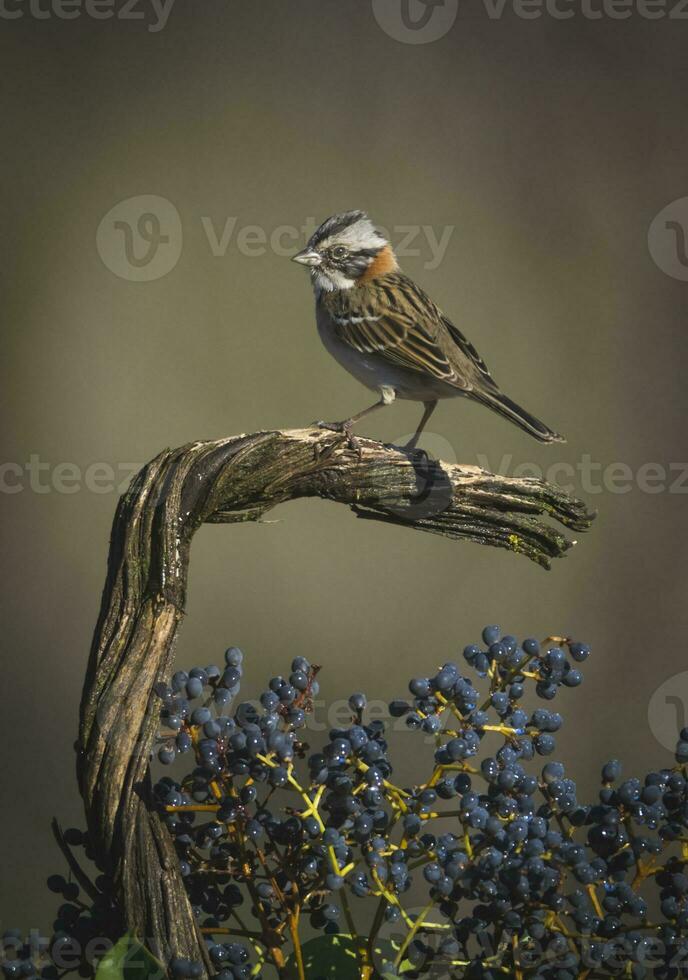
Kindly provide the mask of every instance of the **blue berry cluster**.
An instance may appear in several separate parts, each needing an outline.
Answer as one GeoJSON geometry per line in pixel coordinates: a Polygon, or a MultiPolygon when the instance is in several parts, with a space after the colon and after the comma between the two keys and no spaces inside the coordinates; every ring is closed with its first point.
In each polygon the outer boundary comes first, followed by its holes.
{"type": "MultiPolygon", "coordinates": [[[[114,942],[123,932],[122,920],[115,900],[112,881],[106,874],[99,874],[92,880],[79,868],[78,881],[71,871],[68,877],[53,873],[47,880],[48,890],[61,898],[56,917],[52,924],[52,936],[46,937],[36,929],[26,937],[20,929],[8,929],[2,935],[2,971],[6,980],[58,980],[68,973],[77,972],[83,977],[92,977],[96,968],[98,957],[102,957],[105,944],[114,942]]],[[[75,828],[70,828],[63,833],[57,830],[61,845],[71,856],[73,866],[80,867],[73,854],[75,849],[80,849],[88,862],[94,862],[96,857],[89,843],[87,834],[75,828]]]]}
{"type": "MultiPolygon", "coordinates": [[[[562,637],[518,640],[493,626],[484,629],[481,643],[465,647],[462,662],[444,662],[433,675],[411,678],[407,696],[389,703],[389,723],[368,719],[366,697],[359,692],[349,697],[349,721],[313,746],[308,722],[318,690],[318,667],[297,656],[286,676],[273,677],[255,702],[240,700],[243,654],[230,647],[223,665],[180,671],[155,690],[162,725],[156,755],[167,771],[154,786],[157,809],[174,841],[188,895],[218,980],[275,975],[314,980],[304,964],[304,947],[315,929],[322,937],[347,935],[363,979],[426,976],[492,979],[569,980],[615,976],[672,980],[688,974],[688,729],[680,732],[675,766],[625,780],[616,759],[603,765],[599,797],[591,804],[579,800],[575,781],[552,756],[563,718],[551,705],[564,689],[579,687],[589,647],[562,637]],[[423,781],[409,786],[396,782],[387,738],[390,725],[414,732],[413,762],[426,758],[423,781]]],[[[169,970],[179,980],[201,976],[202,964],[173,958],[169,970]]],[[[34,976],[18,957],[3,966],[8,980],[34,976]]]]}

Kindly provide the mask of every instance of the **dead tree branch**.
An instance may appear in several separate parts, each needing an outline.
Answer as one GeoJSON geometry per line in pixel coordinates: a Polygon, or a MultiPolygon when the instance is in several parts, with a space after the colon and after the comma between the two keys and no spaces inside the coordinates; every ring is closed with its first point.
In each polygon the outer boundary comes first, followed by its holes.
{"type": "Polygon", "coordinates": [[[546,567],[573,543],[539,516],[545,515],[566,528],[585,531],[593,519],[581,503],[554,486],[538,480],[500,477],[471,466],[444,464],[363,439],[358,453],[330,432],[311,428],[302,430],[272,431],[189,445],[162,453],[140,472],[118,506],[112,530],[108,570],[99,618],[94,635],[81,705],[78,773],[92,844],[99,862],[113,877],[126,928],[146,941],[158,956],[206,957],[179,872],[173,844],[151,803],[150,756],[158,725],[153,686],[171,675],[174,644],[185,607],[190,543],[200,524],[257,521],[274,506],[290,499],[319,497],[347,505],[358,516],[508,549],[546,567]]]}

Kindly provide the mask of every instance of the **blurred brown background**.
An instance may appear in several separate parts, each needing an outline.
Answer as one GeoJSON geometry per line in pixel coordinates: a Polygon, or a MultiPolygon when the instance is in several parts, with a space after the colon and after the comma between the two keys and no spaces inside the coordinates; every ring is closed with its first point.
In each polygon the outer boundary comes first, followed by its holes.
{"type": "MultiPolygon", "coordinates": [[[[148,0],[134,8],[144,19],[97,19],[84,7],[69,21],[42,3],[7,0],[0,22],[2,150],[2,508],[3,536],[1,925],[48,928],[56,906],[43,879],[64,867],[49,834],[50,816],[79,825],[72,747],[82,677],[99,602],[117,483],[165,446],[263,428],[299,426],[319,417],[340,418],[368,403],[369,395],[327,356],[316,337],[308,277],[282,254],[298,244],[287,232],[274,247],[276,230],[353,207],[366,208],[400,243],[405,225],[420,228],[402,264],[469,334],[508,393],[569,437],[568,445],[543,448],[498,417],[465,402],[443,403],[433,419],[427,448],[468,462],[553,464],[599,463],[587,490],[581,473],[567,478],[599,513],[598,525],[550,575],[509,554],[355,520],[345,509],[313,501],[283,507],[274,525],[203,528],[194,544],[189,610],[178,652],[179,665],[215,662],[231,642],[248,654],[248,694],[298,652],[324,663],[323,693],[334,699],[361,687],[377,698],[403,693],[406,678],[444,662],[492,620],[517,633],[572,632],[595,646],[583,688],[560,701],[568,720],[558,750],[592,788],[600,762],[616,753],[631,771],[672,762],[670,752],[651,734],[676,712],[660,698],[648,723],[649,697],[662,682],[685,669],[687,497],[669,490],[679,471],[655,481],[653,494],[637,488],[638,471],[647,463],[686,465],[686,280],[678,224],[688,229],[682,204],[670,207],[674,238],[661,221],[651,257],[647,230],[663,207],[687,195],[686,19],[647,19],[634,4],[593,20],[576,4],[571,19],[521,17],[510,2],[498,18],[476,0],[425,11],[450,20],[422,28],[423,5],[399,0],[264,0],[260,3],[176,0],[163,26],[148,0]],[[450,238],[438,262],[426,227],[450,238]],[[609,465],[626,464],[626,482],[609,465]],[[135,202],[143,194],[171,202],[135,202]]],[[[362,431],[390,441],[413,430],[420,409],[401,402],[366,423],[362,431]]]]}

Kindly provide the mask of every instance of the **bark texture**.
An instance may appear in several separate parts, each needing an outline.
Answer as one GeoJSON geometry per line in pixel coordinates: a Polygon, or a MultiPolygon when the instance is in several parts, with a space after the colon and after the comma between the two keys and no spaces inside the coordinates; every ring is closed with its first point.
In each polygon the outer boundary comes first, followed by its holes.
{"type": "Polygon", "coordinates": [[[205,960],[205,950],[194,923],[170,837],[151,805],[150,756],[158,726],[154,685],[172,674],[174,645],[185,606],[190,543],[200,524],[256,521],[279,502],[315,496],[348,505],[359,518],[371,519],[508,549],[548,568],[552,559],[563,556],[573,543],[542,516],[581,532],[593,521],[581,502],[541,480],[503,478],[472,466],[450,465],[362,439],[358,452],[332,432],[310,429],[263,432],[166,450],[142,469],[118,504],[111,535],[109,561],[100,614],[93,640],[81,703],[78,774],[91,838],[99,863],[113,875],[125,925],[163,959],[176,955],[205,960]]]}

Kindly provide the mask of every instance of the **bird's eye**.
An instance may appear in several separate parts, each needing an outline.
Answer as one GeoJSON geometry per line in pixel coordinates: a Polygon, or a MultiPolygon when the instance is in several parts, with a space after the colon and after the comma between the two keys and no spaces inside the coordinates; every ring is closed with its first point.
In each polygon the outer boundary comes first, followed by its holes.
{"type": "Polygon", "coordinates": [[[333,258],[337,259],[341,259],[347,255],[347,251],[346,247],[340,245],[334,247],[331,253],[333,258]]]}

